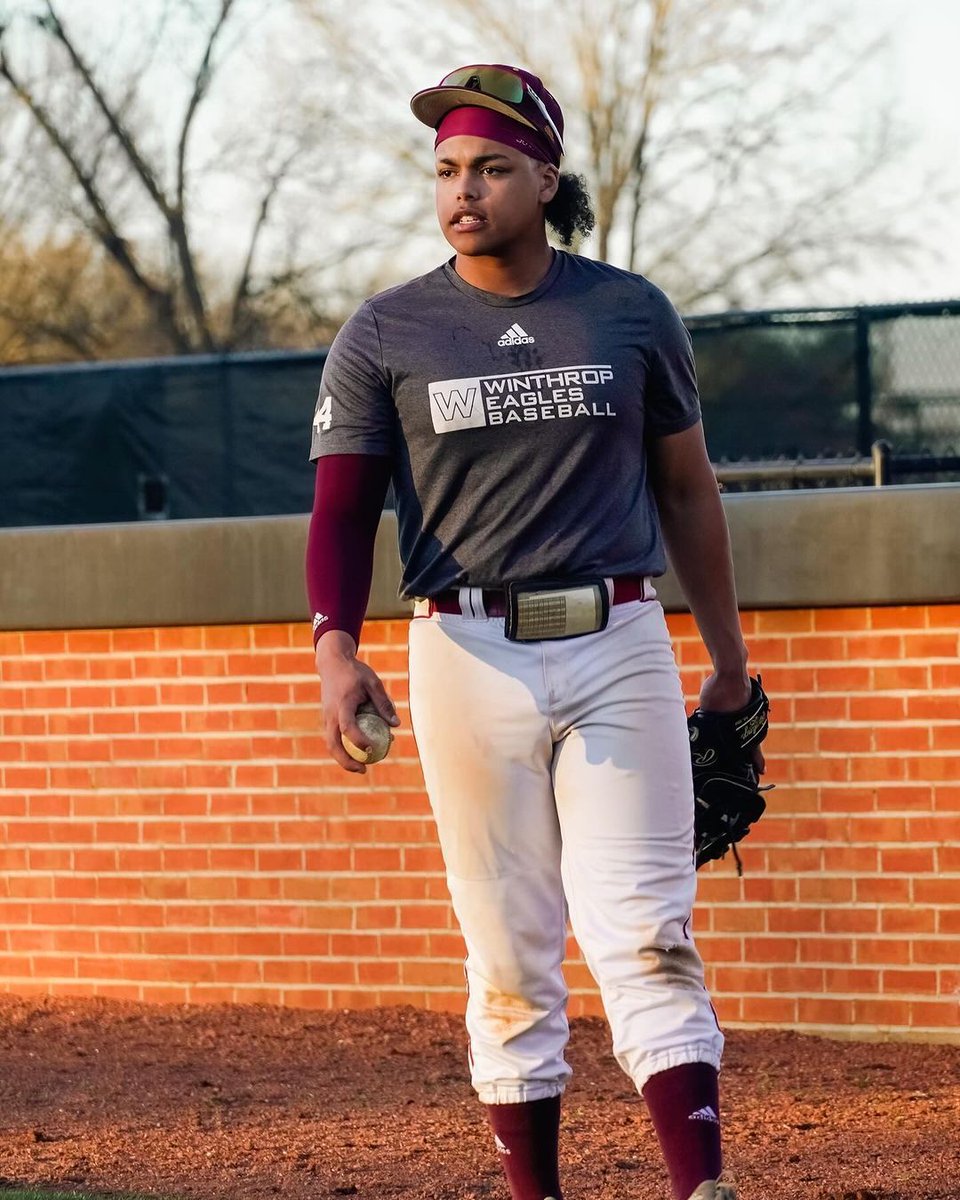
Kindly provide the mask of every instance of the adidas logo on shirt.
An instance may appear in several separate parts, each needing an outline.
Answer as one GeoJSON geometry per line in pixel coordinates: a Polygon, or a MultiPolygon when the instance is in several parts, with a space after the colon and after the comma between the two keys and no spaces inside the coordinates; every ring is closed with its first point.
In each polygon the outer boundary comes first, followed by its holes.
{"type": "Polygon", "coordinates": [[[507,346],[527,344],[534,344],[535,339],[527,333],[518,323],[514,323],[498,340],[498,346],[507,346]]]}

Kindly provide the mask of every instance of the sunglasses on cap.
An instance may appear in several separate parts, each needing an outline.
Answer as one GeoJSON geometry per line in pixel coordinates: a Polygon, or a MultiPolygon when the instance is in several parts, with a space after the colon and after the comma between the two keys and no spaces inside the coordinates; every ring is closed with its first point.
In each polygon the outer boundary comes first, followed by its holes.
{"type": "Polygon", "coordinates": [[[561,134],[541,98],[525,80],[516,73],[498,67],[483,65],[461,67],[440,80],[439,87],[459,87],[486,95],[513,105],[520,105],[526,95],[532,100],[547,123],[547,127],[543,132],[555,139],[559,152],[563,154],[563,144],[561,134]]]}

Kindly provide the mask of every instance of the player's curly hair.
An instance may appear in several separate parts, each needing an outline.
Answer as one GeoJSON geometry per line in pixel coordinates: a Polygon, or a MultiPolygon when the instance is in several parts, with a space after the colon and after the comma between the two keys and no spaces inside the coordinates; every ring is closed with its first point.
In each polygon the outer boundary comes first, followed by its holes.
{"type": "Polygon", "coordinates": [[[569,246],[578,232],[585,239],[592,231],[595,224],[595,216],[585,178],[571,173],[560,173],[557,193],[545,208],[545,218],[563,245],[569,246]]]}

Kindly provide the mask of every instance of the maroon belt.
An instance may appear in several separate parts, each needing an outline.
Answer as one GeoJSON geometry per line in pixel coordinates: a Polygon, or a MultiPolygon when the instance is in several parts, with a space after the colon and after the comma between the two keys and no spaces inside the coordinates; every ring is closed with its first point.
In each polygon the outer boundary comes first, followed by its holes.
{"type": "MultiPolygon", "coordinates": [[[[639,575],[614,578],[612,605],[645,599],[645,579],[639,575]]],[[[465,615],[472,615],[468,612],[464,614],[460,601],[459,589],[450,589],[429,598],[429,613],[436,612],[465,615]]],[[[482,595],[484,610],[488,618],[505,617],[507,612],[506,595],[503,589],[483,589],[482,595]]],[[[571,587],[576,586],[575,582],[571,582],[571,587]]]]}

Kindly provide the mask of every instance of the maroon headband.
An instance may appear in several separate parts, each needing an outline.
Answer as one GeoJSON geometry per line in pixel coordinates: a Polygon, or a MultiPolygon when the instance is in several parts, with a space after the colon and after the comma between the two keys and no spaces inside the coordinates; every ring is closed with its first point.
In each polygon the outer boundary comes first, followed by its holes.
{"type": "Polygon", "coordinates": [[[559,166],[559,155],[550,146],[546,138],[536,131],[491,109],[475,106],[464,106],[452,109],[442,120],[437,129],[435,149],[446,139],[458,135],[474,136],[495,141],[518,150],[531,158],[559,166]]]}

